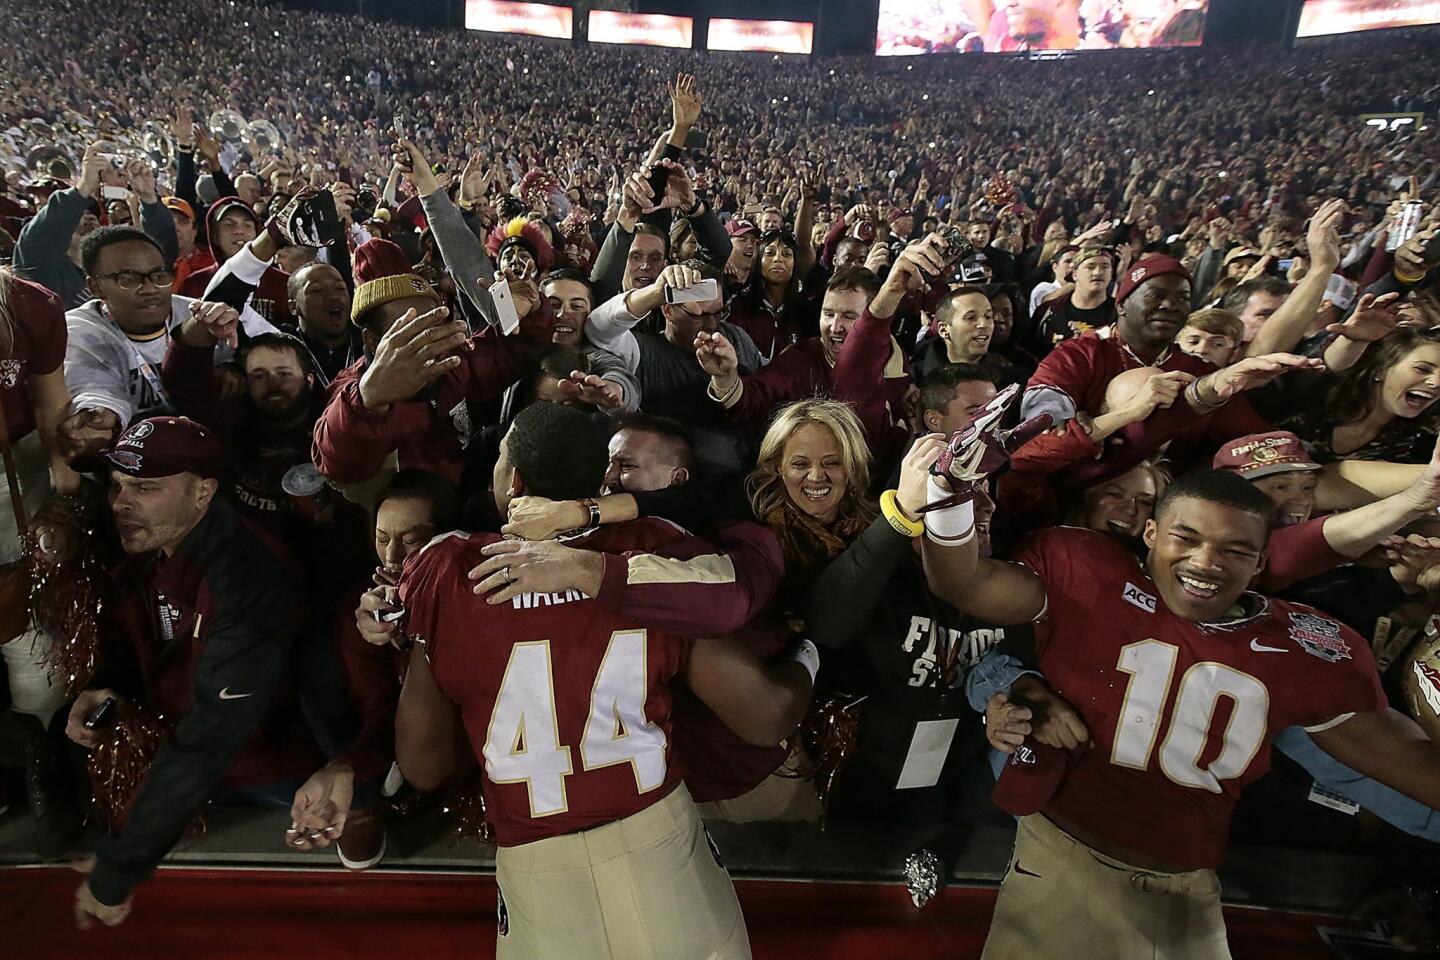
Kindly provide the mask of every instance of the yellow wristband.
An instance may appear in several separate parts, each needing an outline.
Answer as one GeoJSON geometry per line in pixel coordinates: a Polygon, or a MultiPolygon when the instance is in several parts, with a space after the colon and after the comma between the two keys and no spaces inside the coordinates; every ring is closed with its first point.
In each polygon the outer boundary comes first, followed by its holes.
{"type": "Polygon", "coordinates": [[[1405,274],[1396,266],[1392,271],[1396,280],[1405,285],[1413,285],[1423,280],[1427,276],[1427,272],[1412,276],[1405,274]]]}
{"type": "Polygon", "coordinates": [[[897,490],[891,489],[883,492],[880,499],[881,513],[896,532],[903,536],[915,538],[923,534],[924,530],[923,522],[909,520],[899,508],[897,490]]]}

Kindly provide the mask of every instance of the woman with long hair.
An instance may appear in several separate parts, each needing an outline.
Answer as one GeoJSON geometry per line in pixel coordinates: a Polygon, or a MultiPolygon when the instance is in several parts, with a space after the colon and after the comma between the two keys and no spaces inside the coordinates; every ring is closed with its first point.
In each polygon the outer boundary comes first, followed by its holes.
{"type": "Polygon", "coordinates": [[[795,236],[784,229],[765,233],[759,240],[748,282],[730,304],[730,320],[746,331],[755,343],[766,363],[799,339],[816,333],[818,319],[812,304],[804,294],[798,262],[799,250],[795,236]]]}
{"type": "Polygon", "coordinates": [[[747,476],[746,487],[755,518],[775,531],[785,551],[788,570],[802,577],[840,554],[876,516],[876,506],[867,494],[870,482],[869,452],[862,427],[852,408],[843,402],[819,398],[797,401],[781,408],[764,435],[754,470],[747,476]]]}
{"type": "Polygon", "coordinates": [[[1277,427],[1289,429],[1306,441],[1318,463],[1350,459],[1423,463],[1431,457],[1440,423],[1440,330],[1401,327],[1370,347],[1356,364],[1341,374],[1322,374],[1285,386],[1286,413],[1272,417],[1277,427]]]}

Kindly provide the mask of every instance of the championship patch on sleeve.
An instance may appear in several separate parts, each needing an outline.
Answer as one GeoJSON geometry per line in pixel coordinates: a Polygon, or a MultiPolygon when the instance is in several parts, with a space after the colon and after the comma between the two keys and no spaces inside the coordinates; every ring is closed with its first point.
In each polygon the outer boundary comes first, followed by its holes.
{"type": "Polygon", "coordinates": [[[1330,662],[1351,658],[1350,648],[1342,637],[1340,624],[1336,621],[1309,612],[1295,610],[1290,613],[1290,637],[1308,653],[1330,662]]]}

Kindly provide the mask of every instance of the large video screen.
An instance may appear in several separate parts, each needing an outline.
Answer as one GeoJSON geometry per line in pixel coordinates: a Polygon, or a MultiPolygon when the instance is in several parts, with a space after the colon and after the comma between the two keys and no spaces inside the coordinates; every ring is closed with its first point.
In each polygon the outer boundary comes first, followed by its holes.
{"type": "Polygon", "coordinates": [[[523,34],[564,39],[572,38],[573,13],[571,7],[537,3],[515,2],[511,0],[466,0],[465,13],[465,25],[467,29],[502,33],[523,34]]]}
{"type": "Polygon", "coordinates": [[[1081,0],[1078,4],[1072,0],[880,0],[875,53],[879,55],[908,55],[938,53],[1018,52],[1036,50],[1076,50],[1197,46],[1202,42],[1209,0],[1081,0]]]}
{"type": "Polygon", "coordinates": [[[595,10],[589,14],[589,38],[591,42],[687,48],[692,45],[693,19],[689,17],[629,13],[595,10]]]}
{"type": "Polygon", "coordinates": [[[1440,0],[1306,0],[1302,9],[1296,37],[1309,37],[1390,28],[1417,26],[1440,23],[1440,0]]]}
{"type": "Polygon", "coordinates": [[[789,54],[810,54],[812,49],[814,26],[809,22],[720,19],[712,18],[709,22],[707,46],[709,50],[736,51],[759,51],[789,54]]]}

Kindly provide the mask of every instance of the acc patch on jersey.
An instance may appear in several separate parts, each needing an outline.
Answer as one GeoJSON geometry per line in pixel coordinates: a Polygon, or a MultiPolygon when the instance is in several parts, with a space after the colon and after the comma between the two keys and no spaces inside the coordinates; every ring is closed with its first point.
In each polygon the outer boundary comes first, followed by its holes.
{"type": "Polygon", "coordinates": [[[1127,582],[1121,597],[1127,602],[1149,613],[1155,613],[1157,608],[1157,601],[1155,597],[1146,593],[1132,583],[1127,582]]]}
{"type": "Polygon", "coordinates": [[[1291,624],[1289,632],[1291,638],[1309,653],[1330,662],[1351,658],[1349,646],[1341,637],[1341,628],[1338,622],[1312,613],[1301,611],[1291,611],[1290,616],[1291,624]]]}

